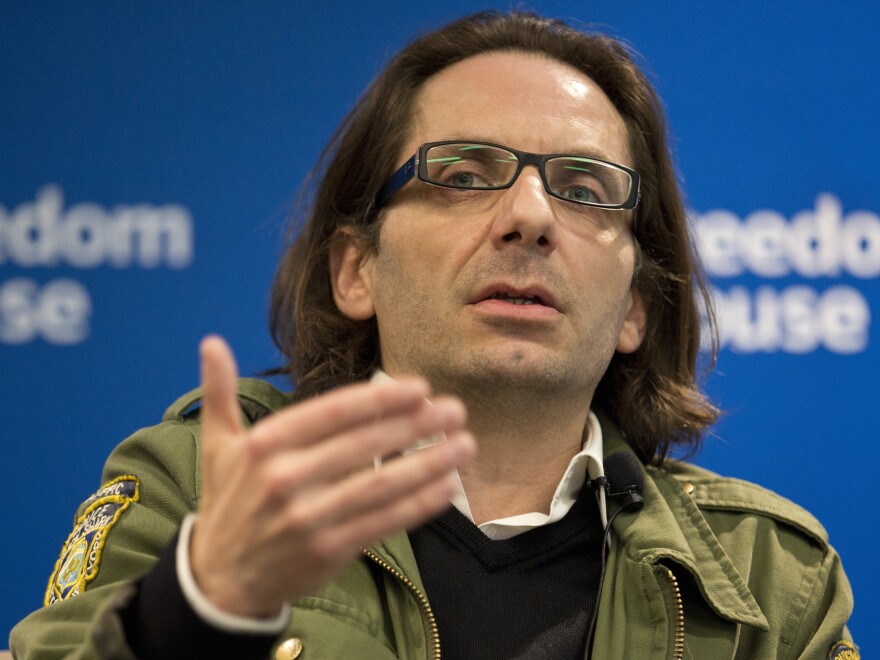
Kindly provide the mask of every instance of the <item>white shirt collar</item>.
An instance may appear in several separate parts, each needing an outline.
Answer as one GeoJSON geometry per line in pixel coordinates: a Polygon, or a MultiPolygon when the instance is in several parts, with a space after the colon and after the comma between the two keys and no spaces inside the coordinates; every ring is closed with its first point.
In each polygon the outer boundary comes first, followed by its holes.
{"type": "MultiPolygon", "coordinates": [[[[594,479],[604,475],[603,457],[603,440],[601,427],[595,414],[590,411],[583,435],[582,450],[572,457],[557,487],[551,502],[549,513],[533,512],[525,513],[485,522],[477,527],[493,540],[504,540],[538,527],[551,524],[560,520],[565,516],[574,504],[587,478],[594,479]]],[[[454,476],[457,488],[451,499],[451,503],[465,516],[473,522],[473,517],[460,476],[456,469],[454,476]]],[[[444,439],[436,436],[419,441],[410,449],[402,453],[409,453],[444,439]]],[[[607,524],[604,489],[599,489],[598,494],[599,506],[603,527],[607,524]]],[[[391,380],[391,376],[378,369],[374,374],[372,381],[391,380]]],[[[381,458],[377,456],[374,462],[377,468],[381,465],[381,458]]]]}

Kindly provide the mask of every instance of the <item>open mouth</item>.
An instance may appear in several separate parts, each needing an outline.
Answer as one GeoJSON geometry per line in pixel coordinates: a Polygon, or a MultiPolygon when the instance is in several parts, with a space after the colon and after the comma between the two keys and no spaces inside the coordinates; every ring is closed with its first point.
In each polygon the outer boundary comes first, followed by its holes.
{"type": "Polygon", "coordinates": [[[500,300],[516,305],[531,305],[535,304],[542,305],[544,304],[542,300],[539,296],[535,296],[522,294],[512,294],[501,291],[496,291],[486,298],[500,300]]]}
{"type": "Polygon", "coordinates": [[[553,318],[557,314],[563,314],[564,310],[560,306],[553,291],[539,282],[524,282],[517,284],[499,278],[493,282],[488,282],[482,287],[474,291],[467,302],[471,305],[484,310],[486,314],[510,314],[518,318],[553,318]],[[507,306],[515,306],[520,312],[513,311],[512,307],[507,306]]]}

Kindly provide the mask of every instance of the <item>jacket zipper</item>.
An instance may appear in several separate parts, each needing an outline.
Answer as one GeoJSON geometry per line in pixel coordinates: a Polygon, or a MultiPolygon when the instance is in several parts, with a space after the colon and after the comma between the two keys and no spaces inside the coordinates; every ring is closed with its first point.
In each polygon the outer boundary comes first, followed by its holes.
{"type": "Polygon", "coordinates": [[[661,586],[666,602],[667,609],[673,622],[670,635],[670,642],[673,660],[679,660],[683,658],[685,644],[684,635],[684,613],[683,602],[678,581],[673,572],[667,567],[663,565],[657,565],[656,572],[659,581],[666,584],[667,588],[661,586]]]}
{"type": "Polygon", "coordinates": [[[381,567],[390,573],[407,587],[407,589],[411,592],[418,602],[429,628],[431,641],[431,650],[430,657],[434,660],[440,660],[440,641],[438,625],[432,610],[426,597],[413,582],[370,549],[363,549],[364,554],[381,567]]]}

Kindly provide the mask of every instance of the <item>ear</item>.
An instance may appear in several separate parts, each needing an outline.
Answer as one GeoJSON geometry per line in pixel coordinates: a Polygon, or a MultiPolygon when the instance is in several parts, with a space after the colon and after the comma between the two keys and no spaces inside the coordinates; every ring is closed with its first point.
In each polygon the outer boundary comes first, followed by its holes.
{"type": "Polygon", "coordinates": [[[375,313],[372,297],[370,276],[373,259],[367,255],[364,241],[355,235],[354,229],[349,228],[337,229],[332,239],[329,251],[329,263],[331,283],[335,304],[342,313],[353,320],[366,320],[373,317],[375,313]]]}
{"type": "Polygon", "coordinates": [[[647,315],[643,298],[637,288],[633,287],[630,290],[627,310],[618,340],[616,350],[621,353],[633,353],[639,348],[645,336],[647,323],[647,315]]]}

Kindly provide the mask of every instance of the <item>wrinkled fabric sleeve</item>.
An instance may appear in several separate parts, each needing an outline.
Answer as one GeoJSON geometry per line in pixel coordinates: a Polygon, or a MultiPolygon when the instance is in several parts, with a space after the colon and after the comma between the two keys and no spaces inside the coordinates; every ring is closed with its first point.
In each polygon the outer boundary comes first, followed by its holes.
{"type": "MultiPolygon", "coordinates": [[[[79,594],[37,610],[17,625],[10,636],[11,649],[18,660],[52,658],[133,658],[137,656],[127,643],[125,616],[143,605],[142,592],[145,583],[151,604],[161,601],[164,591],[178,589],[168,597],[172,601],[179,602],[179,588],[167,566],[173,566],[173,544],[183,518],[197,508],[199,489],[198,445],[199,429],[196,418],[167,421],[136,433],[118,446],[110,455],[103,470],[102,484],[125,475],[137,477],[139,487],[139,499],[131,503],[107,531],[96,575],[79,594]],[[172,556],[164,562],[158,562],[163,553],[172,556]]],[[[147,627],[162,624],[144,620],[147,627]]]]}
{"type": "MultiPolygon", "coordinates": [[[[137,583],[133,597],[116,610],[121,618],[128,647],[142,660],[184,660],[200,657],[207,657],[217,660],[237,660],[245,658],[267,658],[278,634],[246,634],[227,632],[211,625],[201,618],[191,606],[181,590],[176,569],[177,539],[166,549],[155,566],[137,583]]],[[[112,623],[115,629],[115,621],[104,621],[105,625],[112,623]]],[[[100,651],[103,644],[96,642],[100,651]]]]}
{"type": "Polygon", "coordinates": [[[798,643],[793,646],[796,653],[792,656],[802,660],[824,660],[829,657],[829,652],[838,641],[853,642],[847,623],[853,608],[853,599],[850,584],[844,572],[840,558],[833,548],[830,548],[825,557],[801,626],[798,643]]]}

